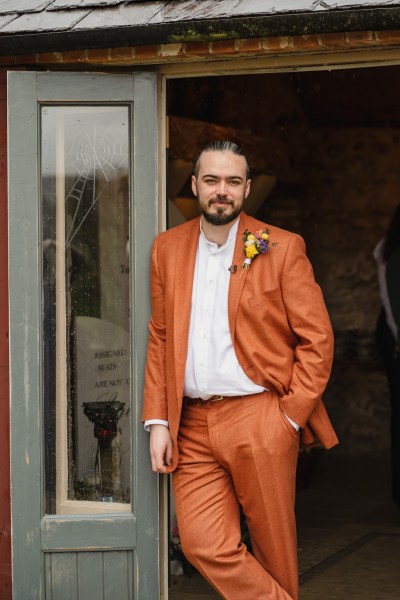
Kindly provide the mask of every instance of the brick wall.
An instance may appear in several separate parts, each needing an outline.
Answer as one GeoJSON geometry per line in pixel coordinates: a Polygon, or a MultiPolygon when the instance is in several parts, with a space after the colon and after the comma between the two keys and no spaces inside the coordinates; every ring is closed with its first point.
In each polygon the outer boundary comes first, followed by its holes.
{"type": "Polygon", "coordinates": [[[168,63],[202,61],[225,60],[243,57],[277,55],[275,54],[324,53],[331,51],[355,51],[366,48],[397,46],[400,44],[400,30],[377,32],[373,31],[294,36],[280,36],[268,38],[238,39],[209,42],[197,42],[166,44],[145,46],[80,50],[13,56],[0,56],[0,65],[6,66],[21,65],[101,65],[118,65],[168,63]]]}

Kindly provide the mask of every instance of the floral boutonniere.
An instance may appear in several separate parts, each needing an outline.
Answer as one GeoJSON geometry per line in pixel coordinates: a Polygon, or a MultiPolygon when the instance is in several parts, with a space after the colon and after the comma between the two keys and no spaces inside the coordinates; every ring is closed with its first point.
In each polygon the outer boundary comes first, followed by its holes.
{"type": "MultiPolygon", "coordinates": [[[[250,264],[255,257],[260,254],[265,254],[269,249],[269,242],[270,242],[268,229],[256,231],[254,235],[246,229],[243,234],[245,236],[242,238],[245,245],[244,252],[246,256],[242,266],[242,273],[250,268],[250,264]]],[[[278,242],[274,242],[270,245],[276,246],[278,242]]]]}

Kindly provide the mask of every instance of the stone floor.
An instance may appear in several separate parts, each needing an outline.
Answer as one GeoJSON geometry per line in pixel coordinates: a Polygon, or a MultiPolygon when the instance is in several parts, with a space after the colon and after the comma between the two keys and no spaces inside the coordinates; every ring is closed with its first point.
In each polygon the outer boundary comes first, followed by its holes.
{"type": "MultiPolygon", "coordinates": [[[[379,459],[338,456],[332,451],[321,457],[311,482],[307,487],[298,493],[296,509],[298,524],[300,579],[300,600],[400,600],[400,508],[393,504],[390,499],[389,466],[387,461],[379,459]]],[[[172,578],[169,600],[209,600],[221,597],[196,573],[191,578],[182,576],[172,578]]]]}

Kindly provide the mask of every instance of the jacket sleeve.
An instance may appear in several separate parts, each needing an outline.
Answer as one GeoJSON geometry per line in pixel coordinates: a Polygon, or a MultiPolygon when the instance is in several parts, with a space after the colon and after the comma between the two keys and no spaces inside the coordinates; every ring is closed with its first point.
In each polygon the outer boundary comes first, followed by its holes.
{"type": "Polygon", "coordinates": [[[330,321],[321,290],[315,281],[312,267],[306,255],[304,240],[296,235],[290,241],[284,260],[281,278],[281,285],[282,295],[289,323],[298,340],[295,350],[295,359],[290,383],[286,392],[280,399],[281,409],[294,421],[304,427],[321,398],[327,384],[331,370],[333,355],[333,335],[330,321]]]}
{"type": "Polygon", "coordinates": [[[164,288],[160,274],[158,261],[159,255],[159,237],[157,237],[153,244],[151,256],[150,282],[151,288],[152,315],[149,324],[149,335],[145,373],[144,396],[144,400],[142,416],[142,421],[153,419],[168,420],[166,382],[166,333],[165,300],[164,288]]]}

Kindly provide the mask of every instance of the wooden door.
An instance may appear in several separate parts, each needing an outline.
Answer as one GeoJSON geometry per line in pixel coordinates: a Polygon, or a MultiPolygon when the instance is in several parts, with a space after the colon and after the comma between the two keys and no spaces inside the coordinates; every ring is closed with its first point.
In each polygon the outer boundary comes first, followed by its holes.
{"type": "Polygon", "coordinates": [[[147,435],[140,421],[147,328],[150,311],[148,273],[150,247],[157,230],[157,90],[155,74],[142,72],[128,76],[85,73],[13,72],[8,81],[9,148],[9,221],[12,529],[13,600],[98,600],[155,600],[159,597],[158,482],[149,465],[147,435]]]}

